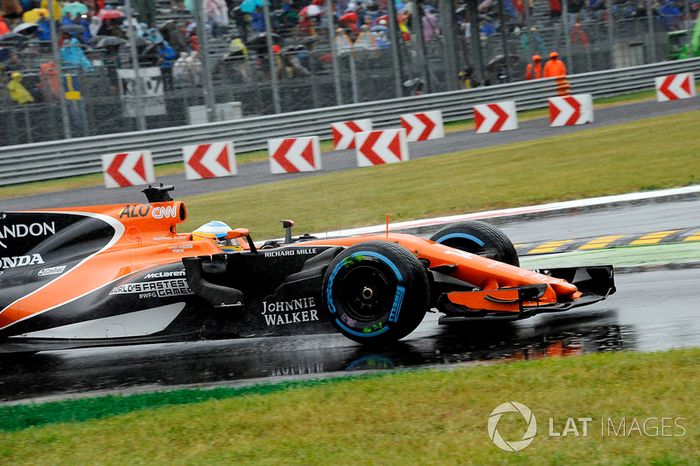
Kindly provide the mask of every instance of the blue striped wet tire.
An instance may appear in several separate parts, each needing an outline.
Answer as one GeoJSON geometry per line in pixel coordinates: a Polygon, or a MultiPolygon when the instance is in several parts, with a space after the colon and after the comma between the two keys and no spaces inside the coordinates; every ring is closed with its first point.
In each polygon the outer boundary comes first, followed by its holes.
{"type": "Polygon", "coordinates": [[[466,221],[447,226],[433,235],[430,239],[438,243],[464,251],[486,257],[494,260],[519,267],[519,259],[515,248],[509,238],[498,228],[485,222],[479,221],[466,221]]]}
{"type": "Polygon", "coordinates": [[[340,332],[349,338],[362,343],[373,344],[399,340],[413,331],[421,322],[427,310],[430,292],[427,272],[423,264],[410,252],[398,244],[381,241],[370,241],[347,248],[332,261],[325,274],[322,293],[324,306],[335,326],[340,332]]]}

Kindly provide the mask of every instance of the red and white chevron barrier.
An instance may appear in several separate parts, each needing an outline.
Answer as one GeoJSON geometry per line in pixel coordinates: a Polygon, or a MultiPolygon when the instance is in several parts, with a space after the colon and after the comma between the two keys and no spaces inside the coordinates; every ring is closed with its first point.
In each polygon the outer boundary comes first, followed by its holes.
{"type": "Polygon", "coordinates": [[[656,93],[658,102],[669,101],[694,97],[696,94],[694,74],[690,72],[688,73],[682,73],[655,78],[656,93]]]}
{"type": "Polygon", "coordinates": [[[406,137],[408,142],[413,142],[441,138],[445,137],[442,112],[438,110],[419,113],[401,115],[400,119],[402,127],[406,130],[406,137]]]}
{"type": "Polygon", "coordinates": [[[193,145],[183,147],[183,155],[186,177],[188,180],[212,178],[237,175],[237,168],[233,143],[231,142],[219,142],[217,143],[193,145]]]}
{"type": "Polygon", "coordinates": [[[496,132],[508,130],[514,130],[518,128],[516,105],[514,101],[503,101],[501,102],[475,105],[473,110],[476,128],[476,133],[483,133],[496,132]]]}
{"type": "Polygon", "coordinates": [[[319,138],[315,136],[311,137],[287,138],[272,139],[268,141],[268,148],[271,174],[295,173],[320,170],[322,168],[319,138]]]}
{"type": "Polygon", "coordinates": [[[560,97],[553,97],[548,99],[550,120],[550,126],[553,127],[579,125],[594,122],[592,98],[592,94],[578,94],[560,97]]]}
{"type": "Polygon", "coordinates": [[[115,154],[107,154],[102,156],[102,162],[105,184],[106,188],[114,188],[127,187],[137,185],[143,185],[155,182],[155,178],[151,152],[147,150],[141,151],[127,152],[115,154]]]}
{"type": "Polygon", "coordinates": [[[378,165],[401,162],[409,160],[409,155],[406,137],[406,133],[404,129],[387,129],[389,130],[364,132],[356,134],[356,153],[358,166],[361,167],[378,165]]]}
{"type": "Polygon", "coordinates": [[[355,149],[355,134],[372,130],[372,119],[361,119],[350,121],[334,123],[331,124],[334,145],[334,149],[336,150],[355,149]]]}

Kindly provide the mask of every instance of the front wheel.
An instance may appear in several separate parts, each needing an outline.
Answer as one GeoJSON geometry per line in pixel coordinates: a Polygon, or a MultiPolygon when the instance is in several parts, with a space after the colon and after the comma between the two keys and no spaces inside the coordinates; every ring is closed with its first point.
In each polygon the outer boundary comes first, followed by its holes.
{"type": "Polygon", "coordinates": [[[430,239],[440,244],[515,266],[519,266],[519,259],[515,248],[509,238],[498,228],[485,222],[479,221],[467,221],[447,226],[433,235],[430,239]]]}
{"type": "Polygon", "coordinates": [[[428,308],[429,296],[429,284],[426,270],[420,261],[407,250],[398,244],[380,241],[370,241],[350,247],[338,255],[329,266],[324,279],[322,294],[325,307],[335,326],[341,333],[349,338],[362,343],[380,343],[399,340],[413,331],[421,322],[428,308]]]}

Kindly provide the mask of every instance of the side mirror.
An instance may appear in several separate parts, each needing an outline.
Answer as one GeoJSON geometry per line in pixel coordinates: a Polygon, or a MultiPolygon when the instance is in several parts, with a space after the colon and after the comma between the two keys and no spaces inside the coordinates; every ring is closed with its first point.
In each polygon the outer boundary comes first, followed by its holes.
{"type": "Polygon", "coordinates": [[[250,234],[249,230],[245,228],[239,228],[232,230],[228,231],[228,232],[226,236],[227,239],[231,239],[244,238],[249,236],[250,234]]]}
{"type": "Polygon", "coordinates": [[[292,243],[292,228],[295,224],[294,220],[286,219],[285,220],[281,220],[282,225],[285,231],[285,244],[289,244],[292,243]]]}
{"type": "Polygon", "coordinates": [[[257,253],[257,249],[250,235],[250,231],[245,228],[239,228],[232,230],[228,231],[226,238],[229,239],[235,239],[244,238],[248,244],[249,249],[251,253],[257,253]]]}

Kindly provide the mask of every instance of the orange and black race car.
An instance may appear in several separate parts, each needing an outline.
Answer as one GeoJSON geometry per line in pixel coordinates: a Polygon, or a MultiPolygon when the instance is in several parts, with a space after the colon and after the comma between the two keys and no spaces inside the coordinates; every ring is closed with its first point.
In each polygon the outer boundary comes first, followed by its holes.
{"type": "Polygon", "coordinates": [[[0,352],[28,352],[50,349],[185,340],[337,331],[363,344],[395,341],[414,331],[430,308],[443,313],[440,323],[468,319],[522,319],[542,312],[561,311],[602,300],[615,291],[612,266],[553,269],[539,272],[520,268],[512,243],[501,231],[484,222],[467,222],[445,227],[428,240],[412,235],[391,233],[320,240],[307,235],[292,239],[292,221],[285,221],[285,240],[256,246],[246,229],[231,229],[219,221],[193,233],[177,233],[176,226],[187,219],[185,204],[170,198],[171,186],[144,189],[149,203],[6,212],[0,214],[0,352]]]}

